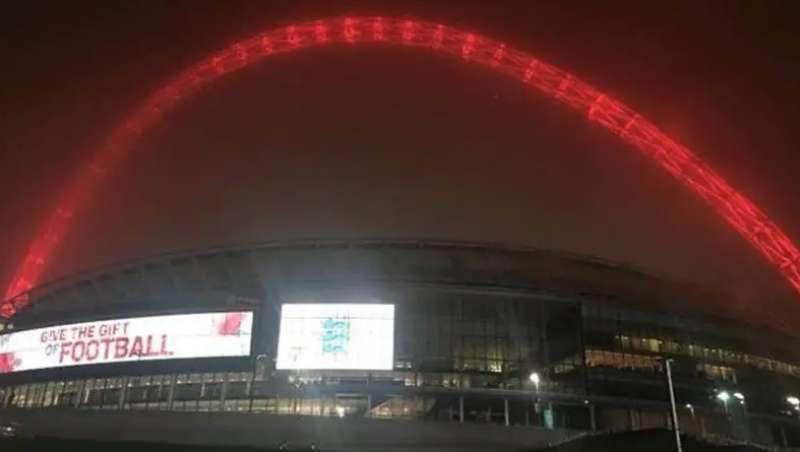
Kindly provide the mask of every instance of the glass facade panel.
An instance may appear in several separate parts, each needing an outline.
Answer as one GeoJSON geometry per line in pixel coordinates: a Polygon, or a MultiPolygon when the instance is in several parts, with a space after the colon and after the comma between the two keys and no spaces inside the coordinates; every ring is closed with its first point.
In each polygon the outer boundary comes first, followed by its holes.
{"type": "Polygon", "coordinates": [[[655,353],[662,352],[666,354],[687,356],[699,359],[705,362],[735,366],[749,366],[771,372],[795,376],[800,376],[800,366],[785,362],[720,348],[708,347],[692,343],[683,344],[673,340],[665,340],[649,337],[633,337],[626,335],[620,334],[615,337],[615,341],[620,350],[627,351],[650,352],[655,353]]]}

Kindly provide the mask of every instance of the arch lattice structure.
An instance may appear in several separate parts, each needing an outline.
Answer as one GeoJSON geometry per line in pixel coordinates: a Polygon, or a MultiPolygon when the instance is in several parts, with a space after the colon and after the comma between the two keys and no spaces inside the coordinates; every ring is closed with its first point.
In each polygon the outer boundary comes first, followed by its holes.
{"type": "Polygon", "coordinates": [[[787,235],[751,201],[731,187],[723,178],[692,152],[665,134],[630,108],[567,72],[496,40],[440,24],[404,18],[374,17],[344,17],[297,23],[265,32],[237,42],[186,69],[149,96],[94,149],[83,167],[63,192],[56,209],[45,219],[18,266],[5,294],[5,300],[0,307],[0,315],[7,318],[29,303],[26,293],[37,283],[45,267],[82,209],[89,201],[92,194],[131,150],[139,137],[183,99],[220,77],[275,54],[334,44],[353,45],[357,44],[396,45],[425,49],[459,58],[471,63],[483,65],[514,78],[534,89],[567,105],[609,130],[655,161],[666,171],[701,198],[771,263],[796,290],[800,293],[800,252],[787,235]]]}

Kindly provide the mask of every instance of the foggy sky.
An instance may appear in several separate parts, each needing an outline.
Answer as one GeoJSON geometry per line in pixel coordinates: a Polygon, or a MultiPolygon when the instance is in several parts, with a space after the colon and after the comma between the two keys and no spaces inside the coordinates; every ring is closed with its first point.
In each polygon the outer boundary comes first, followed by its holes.
{"type": "MultiPolygon", "coordinates": [[[[276,57],[222,79],[181,106],[140,142],[127,162],[98,195],[47,270],[45,280],[91,267],[173,250],[260,241],[316,237],[417,237],[501,242],[591,254],[630,263],[663,277],[692,281],[732,292],[731,310],[764,309],[795,314],[800,299],[757,253],[688,191],[629,146],[565,108],[485,68],[409,49],[336,47],[276,57]]],[[[800,102],[797,17],[791,3],[721,2],[462,2],[312,2],[302,3],[175,1],[114,3],[34,3],[2,17],[0,45],[4,61],[0,98],[0,282],[6,283],[37,226],[88,151],[140,99],[176,71],[239,38],[296,20],[345,14],[411,15],[473,30],[503,40],[570,71],[629,104],[693,150],[766,211],[795,240],[800,239],[800,210],[797,203],[800,156],[794,135],[800,102]]]]}

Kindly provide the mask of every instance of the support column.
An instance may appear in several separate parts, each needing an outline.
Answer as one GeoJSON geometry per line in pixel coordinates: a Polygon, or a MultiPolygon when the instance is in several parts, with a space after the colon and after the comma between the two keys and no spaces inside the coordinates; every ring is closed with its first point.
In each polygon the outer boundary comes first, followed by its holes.
{"type": "Polygon", "coordinates": [[[594,405],[590,405],[589,407],[590,423],[590,428],[593,432],[597,430],[596,417],[596,406],[594,405]]]}
{"type": "Polygon", "coordinates": [[[530,426],[530,408],[529,404],[526,403],[525,412],[525,426],[530,426]]]}
{"type": "Polygon", "coordinates": [[[76,395],[76,399],[74,403],[75,408],[79,408],[82,405],[84,397],[84,394],[86,390],[86,379],[82,379],[80,382],[76,395]]]}
{"type": "Polygon", "coordinates": [[[225,405],[226,403],[228,384],[229,386],[229,372],[225,372],[224,375],[222,384],[221,388],[220,401],[221,406],[220,407],[220,411],[225,411],[226,409],[225,405]]]}
{"type": "Polygon", "coordinates": [[[39,408],[44,408],[48,405],[46,405],[48,399],[48,395],[47,393],[51,383],[50,381],[49,381],[44,384],[44,386],[42,390],[41,400],[39,404],[39,408]]]}
{"type": "Polygon", "coordinates": [[[459,422],[462,423],[464,422],[464,397],[460,395],[459,400],[459,422]]]}
{"type": "Polygon", "coordinates": [[[150,401],[153,390],[154,385],[153,384],[153,375],[147,377],[147,384],[145,385],[144,396],[144,411],[148,411],[150,407],[150,401]]]}
{"type": "Polygon", "coordinates": [[[118,402],[118,410],[123,410],[126,398],[129,379],[130,378],[126,376],[121,378],[121,385],[118,402]]]}
{"type": "MultiPolygon", "coordinates": [[[[201,375],[201,380],[200,393],[199,397],[195,398],[194,405],[194,411],[199,413],[200,409],[200,400],[205,398],[206,388],[205,375],[201,375]]],[[[190,376],[189,381],[190,379],[190,385],[193,378],[193,376],[190,376]]]]}
{"type": "Polygon", "coordinates": [[[788,448],[788,442],[784,426],[783,425],[779,425],[779,430],[781,439],[781,443],[784,448],[788,448]]]}
{"type": "Polygon", "coordinates": [[[9,403],[11,396],[12,391],[13,393],[13,386],[8,386],[4,388],[2,403],[2,407],[4,408],[8,408],[9,403]]]}
{"type": "Polygon", "coordinates": [[[169,411],[173,410],[174,404],[175,389],[176,387],[177,374],[172,374],[170,377],[170,384],[168,392],[167,409],[169,411]]]}
{"type": "Polygon", "coordinates": [[[248,413],[252,413],[253,409],[254,393],[255,378],[253,378],[248,384],[247,388],[248,396],[248,413]]]}
{"type": "Polygon", "coordinates": [[[507,428],[510,424],[510,423],[509,403],[508,399],[504,399],[504,423],[507,428]]]}
{"type": "Polygon", "coordinates": [[[638,430],[637,425],[635,421],[634,411],[633,407],[628,409],[629,421],[629,430],[631,431],[638,430]]]}
{"type": "Polygon", "coordinates": [[[28,408],[32,405],[30,402],[30,395],[32,384],[28,383],[30,384],[25,385],[25,391],[23,400],[23,404],[22,408],[28,408]]]}
{"type": "Polygon", "coordinates": [[[66,388],[67,381],[61,381],[59,388],[60,388],[57,395],[58,396],[57,400],[58,402],[57,406],[60,407],[65,405],[64,400],[64,395],[66,388]]]}
{"type": "Polygon", "coordinates": [[[580,355],[583,378],[584,393],[589,395],[590,385],[590,381],[589,368],[587,364],[584,326],[583,309],[583,303],[578,303],[578,335],[577,339],[580,347],[580,355]]]}

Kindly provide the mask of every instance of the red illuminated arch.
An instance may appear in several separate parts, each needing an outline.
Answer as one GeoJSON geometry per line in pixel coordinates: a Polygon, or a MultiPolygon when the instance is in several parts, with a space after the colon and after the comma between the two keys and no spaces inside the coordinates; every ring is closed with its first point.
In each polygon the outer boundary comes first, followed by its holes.
{"type": "Polygon", "coordinates": [[[26,294],[38,281],[45,266],[67,232],[79,211],[108,174],[125,156],[139,137],[180,101],[219,77],[247,66],[273,54],[332,44],[388,44],[416,47],[455,56],[466,61],[484,65],[514,78],[586,115],[589,120],[600,124],[650,157],[707,203],[774,266],[794,288],[800,292],[800,253],[794,243],[753,203],[735,190],[695,154],[669,137],[633,110],[570,74],[500,42],[478,35],[435,23],[406,19],[374,17],[347,17],[299,23],[266,32],[235,43],[229,47],[213,54],[182,72],[144,100],[92,153],[86,164],[64,192],[55,211],[42,223],[40,230],[30,245],[6,292],[0,315],[10,317],[30,301],[26,294]]]}

